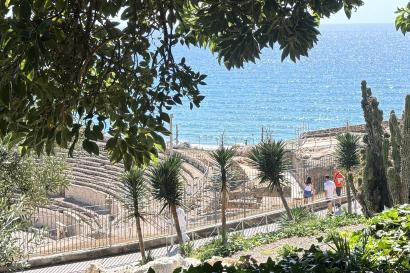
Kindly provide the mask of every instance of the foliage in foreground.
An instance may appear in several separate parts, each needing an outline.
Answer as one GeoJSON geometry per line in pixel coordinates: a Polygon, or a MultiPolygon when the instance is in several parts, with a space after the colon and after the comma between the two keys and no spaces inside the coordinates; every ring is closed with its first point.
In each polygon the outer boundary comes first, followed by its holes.
{"type": "Polygon", "coordinates": [[[14,264],[18,261],[22,254],[22,249],[20,244],[13,235],[16,230],[20,230],[26,228],[28,224],[28,221],[26,221],[27,210],[25,201],[23,200],[14,204],[10,205],[8,201],[5,197],[0,197],[0,270],[3,268],[7,268],[14,264]]]}
{"type": "MultiPolygon", "coordinates": [[[[343,273],[351,272],[372,273],[410,273],[410,205],[406,205],[383,212],[370,220],[368,227],[360,231],[349,234],[332,233],[326,241],[332,249],[327,251],[323,251],[317,246],[312,245],[310,249],[306,250],[301,254],[293,253],[294,249],[287,252],[283,258],[276,262],[269,258],[266,263],[257,264],[256,261],[248,257],[241,257],[241,263],[234,266],[223,267],[221,262],[218,262],[213,265],[206,263],[196,267],[191,267],[185,272],[189,273],[204,272],[213,272],[217,273],[228,272],[255,273],[343,273]]],[[[330,219],[345,221],[344,218],[335,217],[330,219]]],[[[256,242],[255,238],[250,238],[256,242]]],[[[177,270],[176,273],[181,272],[177,270]]]]}
{"type": "Polygon", "coordinates": [[[347,214],[339,216],[322,218],[313,214],[309,214],[306,210],[299,208],[292,210],[294,220],[288,220],[287,216],[282,217],[281,226],[278,231],[257,234],[246,239],[241,233],[235,233],[230,236],[228,240],[228,246],[224,247],[221,240],[219,238],[193,251],[192,257],[193,256],[203,261],[209,259],[213,256],[222,256],[224,257],[232,255],[237,252],[249,250],[255,247],[272,243],[278,240],[295,236],[299,237],[312,236],[327,232],[333,230],[337,230],[341,227],[351,225],[362,223],[365,219],[360,216],[347,214]]]}
{"type": "Polygon", "coordinates": [[[370,219],[368,227],[364,230],[353,233],[349,238],[352,248],[364,241],[365,242],[363,252],[362,259],[369,261],[369,263],[379,270],[383,270],[383,272],[410,272],[410,205],[402,205],[398,207],[384,212],[370,219]]]}
{"type": "Polygon", "coordinates": [[[169,134],[165,124],[170,122],[169,111],[175,105],[187,100],[191,107],[198,106],[204,98],[199,90],[206,76],[193,70],[185,58],[177,59],[173,52],[176,45],[199,46],[209,48],[227,68],[243,67],[244,63],[258,59],[263,48],[275,48],[281,52],[282,60],[288,56],[294,61],[308,54],[318,40],[320,18],[328,17],[342,9],[349,18],[353,10],[363,4],[363,0],[279,1],[214,1],[204,0],[82,1],[9,0],[0,2],[0,67],[2,74],[0,81],[0,136],[11,133],[14,141],[21,143],[24,151],[31,149],[39,153],[44,151],[51,153],[55,143],[72,151],[79,140],[81,129],[84,129],[83,148],[90,153],[99,154],[99,148],[96,141],[104,139],[103,133],[109,130],[109,138],[106,147],[113,162],[123,161],[127,170],[134,164],[148,164],[152,158],[157,157],[159,147],[166,148],[163,136],[169,134]]]}
{"type": "MultiPolygon", "coordinates": [[[[30,216],[34,209],[38,207],[47,205],[50,194],[58,194],[62,189],[68,185],[67,170],[66,164],[61,160],[52,157],[32,158],[27,156],[23,157],[19,156],[16,151],[7,149],[0,144],[0,268],[13,268],[18,265],[15,263],[21,259],[23,247],[16,237],[17,232],[24,230],[30,226],[30,216]]],[[[37,239],[37,233],[30,241],[37,239]]]]}

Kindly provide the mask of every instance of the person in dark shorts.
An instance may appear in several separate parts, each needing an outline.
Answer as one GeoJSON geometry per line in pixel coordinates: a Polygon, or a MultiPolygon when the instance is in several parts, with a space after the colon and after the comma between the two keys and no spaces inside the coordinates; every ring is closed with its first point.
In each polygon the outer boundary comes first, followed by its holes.
{"type": "Polygon", "coordinates": [[[306,181],[305,182],[303,197],[304,197],[304,204],[308,204],[309,200],[309,199],[313,199],[313,188],[312,181],[311,177],[307,177],[306,181]]]}
{"type": "Polygon", "coordinates": [[[334,182],[336,187],[336,194],[339,198],[341,196],[343,185],[344,187],[345,178],[341,172],[335,168],[334,170],[333,179],[334,182]]]}

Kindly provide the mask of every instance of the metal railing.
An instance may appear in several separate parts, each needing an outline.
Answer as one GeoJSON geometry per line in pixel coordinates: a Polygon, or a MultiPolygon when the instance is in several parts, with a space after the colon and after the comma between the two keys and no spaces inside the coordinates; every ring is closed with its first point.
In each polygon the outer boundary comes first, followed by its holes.
{"type": "MultiPolygon", "coordinates": [[[[95,249],[125,243],[137,241],[137,231],[134,218],[130,217],[131,213],[120,200],[107,196],[106,200],[100,204],[91,206],[68,199],[61,198],[52,202],[48,207],[38,208],[32,216],[33,225],[31,229],[19,232],[15,235],[22,243],[28,256],[41,256],[87,249],[95,249]],[[41,233],[40,239],[33,241],[29,239],[41,233]]],[[[206,151],[197,150],[180,152],[184,154],[186,163],[191,157],[192,172],[202,173],[201,177],[185,183],[183,207],[187,215],[188,223],[187,232],[200,228],[211,227],[219,225],[221,216],[220,197],[219,191],[215,186],[211,176],[216,175],[217,171],[209,167],[209,156],[206,151]],[[197,166],[192,162],[196,162],[197,166]]],[[[268,191],[263,184],[259,183],[256,170],[248,169],[243,171],[246,175],[241,176],[243,180],[233,181],[235,186],[230,190],[227,213],[227,221],[233,221],[257,215],[283,210],[283,206],[280,198],[277,193],[268,191]]],[[[304,204],[303,193],[303,183],[307,176],[311,176],[316,193],[314,200],[323,200],[324,196],[323,189],[324,176],[331,173],[335,161],[331,156],[320,161],[312,162],[302,162],[298,168],[289,169],[285,174],[288,183],[284,188],[287,201],[292,208],[304,204]]],[[[169,212],[165,210],[160,213],[162,205],[151,198],[144,210],[144,220],[142,226],[143,235],[145,239],[161,238],[169,238],[175,234],[173,220],[169,212]]],[[[121,195],[121,190],[118,186],[117,195],[121,195]]]]}

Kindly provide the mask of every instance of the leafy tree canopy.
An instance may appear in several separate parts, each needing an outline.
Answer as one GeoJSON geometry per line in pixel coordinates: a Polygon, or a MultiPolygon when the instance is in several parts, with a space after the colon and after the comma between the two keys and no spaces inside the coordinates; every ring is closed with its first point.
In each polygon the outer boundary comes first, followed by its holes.
{"type": "Polygon", "coordinates": [[[396,27],[396,29],[401,31],[404,35],[405,34],[410,31],[410,1],[406,6],[398,9],[396,13],[397,13],[397,16],[395,21],[396,27]]]}
{"type": "Polygon", "coordinates": [[[318,40],[319,20],[343,9],[349,18],[353,9],[362,4],[361,0],[184,0],[14,0],[0,0],[0,137],[11,133],[13,141],[19,144],[23,153],[33,150],[37,153],[52,153],[55,143],[72,153],[81,133],[84,132],[83,148],[90,153],[99,154],[96,141],[104,139],[104,132],[109,134],[106,146],[112,161],[117,162],[123,160],[127,169],[134,163],[142,164],[157,156],[158,149],[165,146],[163,136],[169,134],[165,126],[169,119],[167,112],[184,98],[190,101],[190,107],[199,106],[204,97],[199,93],[199,86],[205,84],[205,75],[193,71],[184,58],[176,60],[172,54],[176,44],[208,47],[227,68],[242,67],[244,63],[259,58],[262,48],[278,45],[282,53],[282,60],[288,56],[294,61],[307,54],[318,40]]]}

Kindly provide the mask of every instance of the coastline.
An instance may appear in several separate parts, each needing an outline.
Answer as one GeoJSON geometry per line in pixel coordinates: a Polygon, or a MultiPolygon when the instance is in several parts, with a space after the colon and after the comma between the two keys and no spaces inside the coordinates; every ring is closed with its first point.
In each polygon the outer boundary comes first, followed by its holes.
{"type": "MultiPolygon", "coordinates": [[[[289,145],[301,145],[301,142],[305,143],[313,140],[317,143],[327,141],[331,138],[335,138],[338,134],[342,133],[347,132],[358,134],[365,134],[365,124],[361,124],[351,125],[347,124],[346,126],[328,128],[324,129],[312,130],[305,132],[301,133],[299,138],[287,139],[283,141],[289,145]]],[[[194,143],[186,141],[179,141],[178,144],[174,144],[172,148],[188,148],[206,150],[214,150],[220,146],[216,144],[208,144],[194,143]]],[[[237,146],[242,147],[253,146],[256,144],[235,143],[237,144],[227,144],[224,146],[228,147],[237,146]]],[[[383,121],[383,126],[385,130],[388,130],[388,121],[383,121]]]]}

